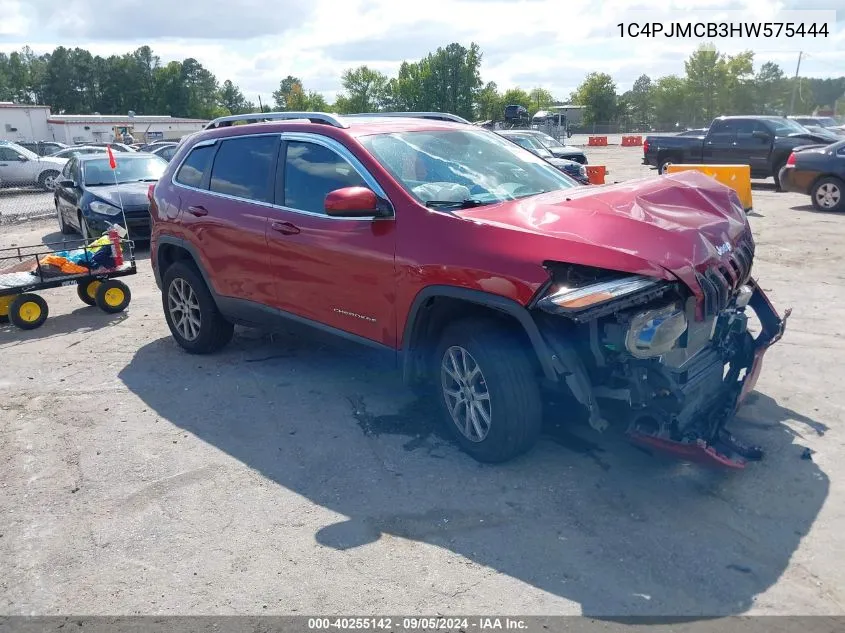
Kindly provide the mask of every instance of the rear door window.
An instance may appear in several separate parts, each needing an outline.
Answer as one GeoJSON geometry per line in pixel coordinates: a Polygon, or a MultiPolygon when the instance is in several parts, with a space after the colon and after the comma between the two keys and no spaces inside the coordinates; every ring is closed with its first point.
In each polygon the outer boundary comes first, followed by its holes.
{"type": "Polygon", "coordinates": [[[198,147],[193,149],[179,168],[174,181],[180,184],[197,188],[201,188],[205,174],[209,168],[216,146],[212,145],[198,147]]]}
{"type": "Polygon", "coordinates": [[[325,214],[325,198],[328,193],[337,189],[354,186],[367,187],[365,180],[347,160],[334,151],[319,144],[301,141],[289,141],[287,145],[286,160],[284,172],[284,207],[320,214],[325,214]]]}
{"type": "Polygon", "coordinates": [[[280,140],[278,136],[251,136],[221,141],[221,145],[214,159],[209,189],[214,192],[254,201],[271,203],[273,199],[275,167],[280,140]]]}

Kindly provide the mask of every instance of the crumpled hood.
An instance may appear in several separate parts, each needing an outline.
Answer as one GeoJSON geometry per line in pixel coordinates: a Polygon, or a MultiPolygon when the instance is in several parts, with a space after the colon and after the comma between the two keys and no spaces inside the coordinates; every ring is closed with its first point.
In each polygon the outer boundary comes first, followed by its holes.
{"type": "Polygon", "coordinates": [[[133,182],[120,184],[119,187],[115,185],[94,186],[87,189],[92,195],[105,201],[115,206],[121,207],[121,200],[125,209],[129,209],[143,207],[148,207],[149,201],[147,194],[151,182],[133,182]]]}
{"type": "Polygon", "coordinates": [[[723,259],[741,238],[751,240],[747,218],[736,194],[732,189],[697,171],[687,171],[612,185],[579,188],[548,193],[517,201],[481,207],[458,212],[459,217],[498,227],[528,232],[546,238],[536,241],[536,256],[562,262],[583,264],[627,272],[676,276],[692,287],[696,286],[695,273],[723,259]]]}

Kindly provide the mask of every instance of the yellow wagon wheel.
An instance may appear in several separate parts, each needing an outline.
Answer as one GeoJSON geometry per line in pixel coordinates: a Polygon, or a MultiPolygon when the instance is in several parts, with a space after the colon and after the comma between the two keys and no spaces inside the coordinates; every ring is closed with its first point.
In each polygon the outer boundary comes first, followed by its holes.
{"type": "Polygon", "coordinates": [[[9,320],[9,316],[10,306],[15,297],[14,295],[5,295],[0,297],[0,323],[7,323],[9,320]]]}
{"type": "Polygon", "coordinates": [[[49,310],[46,301],[38,295],[30,293],[26,293],[16,296],[9,306],[9,318],[12,324],[21,329],[30,330],[40,327],[47,319],[49,310]]]}
{"type": "Polygon", "coordinates": [[[131,300],[131,293],[129,287],[125,284],[116,280],[106,280],[101,283],[97,289],[96,294],[96,305],[102,310],[108,313],[117,313],[123,311],[129,304],[131,300]]]}
{"type": "Polygon", "coordinates": [[[80,299],[89,306],[97,306],[96,295],[97,290],[102,283],[98,280],[87,281],[80,282],[77,286],[77,292],[80,299]]]}

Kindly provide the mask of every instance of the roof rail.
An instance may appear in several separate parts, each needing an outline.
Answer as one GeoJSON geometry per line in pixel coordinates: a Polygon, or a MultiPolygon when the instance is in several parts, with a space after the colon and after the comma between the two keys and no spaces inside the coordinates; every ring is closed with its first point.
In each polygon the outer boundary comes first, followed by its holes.
{"type": "Polygon", "coordinates": [[[374,112],[372,113],[361,113],[345,115],[347,117],[393,117],[418,118],[429,119],[454,122],[466,124],[471,124],[468,120],[450,113],[436,112],[374,112]]]}
{"type": "Polygon", "coordinates": [[[321,123],[340,128],[349,128],[348,124],[344,123],[337,115],[319,112],[288,112],[267,112],[232,115],[219,117],[211,121],[205,126],[205,130],[231,126],[240,122],[244,124],[273,121],[296,120],[308,120],[314,123],[321,123]]]}

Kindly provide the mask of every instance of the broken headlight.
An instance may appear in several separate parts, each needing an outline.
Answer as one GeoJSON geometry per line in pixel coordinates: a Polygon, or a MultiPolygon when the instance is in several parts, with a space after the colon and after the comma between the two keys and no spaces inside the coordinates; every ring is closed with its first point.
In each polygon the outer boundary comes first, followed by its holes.
{"type": "Polygon", "coordinates": [[[636,358],[648,358],[660,356],[672,350],[687,328],[688,323],[684,312],[676,303],[656,309],[646,310],[636,314],[632,319],[625,340],[626,349],[636,358]]]}
{"type": "Polygon", "coordinates": [[[563,313],[581,310],[627,296],[645,290],[655,288],[663,282],[659,279],[643,276],[635,275],[613,279],[578,287],[563,286],[558,288],[543,298],[537,303],[537,307],[545,311],[553,313],[563,313]]]}

